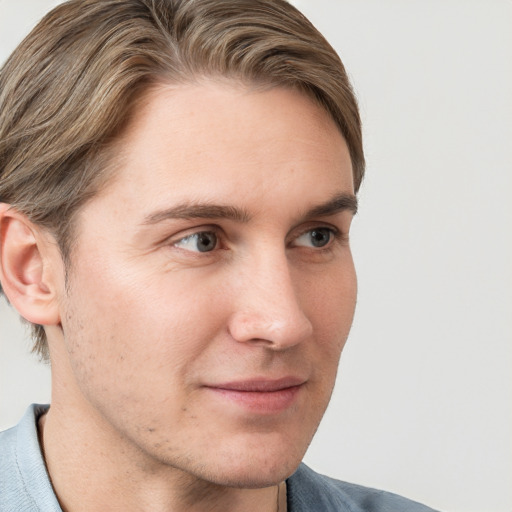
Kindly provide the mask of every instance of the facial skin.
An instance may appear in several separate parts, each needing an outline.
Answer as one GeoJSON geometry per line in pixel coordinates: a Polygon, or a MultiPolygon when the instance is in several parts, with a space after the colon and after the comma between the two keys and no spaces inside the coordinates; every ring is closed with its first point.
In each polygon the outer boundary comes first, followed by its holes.
{"type": "Polygon", "coordinates": [[[83,460],[84,470],[116,483],[107,487],[112,495],[122,488],[118,474],[131,483],[156,478],[185,482],[190,489],[205,486],[259,489],[274,485],[289,476],[298,466],[327,406],[336,376],[339,357],[351,326],[356,298],[356,279],[348,238],[354,205],[351,161],[345,141],[327,113],[302,93],[280,88],[255,92],[237,84],[206,82],[195,86],[162,87],[150,93],[121,139],[116,178],[78,213],[77,238],[66,287],[63,271],[57,283],[60,325],[47,326],[54,375],[52,407],[45,420],[44,437],[45,456],[57,493],[66,496],[66,483],[62,468],[66,457],[83,460]],[[66,439],[73,439],[72,454],[65,454],[66,439]]]}

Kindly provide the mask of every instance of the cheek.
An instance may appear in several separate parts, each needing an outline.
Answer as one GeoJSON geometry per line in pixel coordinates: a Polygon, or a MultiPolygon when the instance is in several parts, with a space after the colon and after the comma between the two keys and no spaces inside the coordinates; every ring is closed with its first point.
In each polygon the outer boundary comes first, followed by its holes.
{"type": "Polygon", "coordinates": [[[104,373],[100,377],[105,380],[122,379],[125,375],[128,383],[164,380],[169,381],[177,373],[186,371],[185,367],[193,362],[204,349],[211,337],[222,328],[222,304],[217,300],[213,301],[207,283],[197,289],[197,284],[190,275],[171,272],[158,275],[132,268],[124,268],[96,262],[92,267],[86,265],[77,269],[71,277],[67,319],[63,324],[65,333],[74,333],[73,339],[67,340],[69,349],[81,365],[88,361],[94,362],[94,373],[104,373]]]}
{"type": "Polygon", "coordinates": [[[354,314],[357,294],[357,282],[354,265],[351,258],[347,258],[343,265],[335,265],[301,281],[300,294],[304,309],[308,309],[308,314],[317,334],[329,345],[335,350],[341,350],[350,330],[354,314]]]}
{"type": "Polygon", "coordinates": [[[332,392],[337,374],[340,356],[345,345],[353,321],[357,292],[357,281],[354,267],[350,258],[349,264],[336,266],[321,275],[304,283],[303,296],[309,310],[309,317],[314,326],[315,336],[313,353],[311,353],[311,359],[315,361],[315,368],[321,368],[321,371],[315,372],[315,377],[322,391],[322,395],[328,399],[332,392]]]}

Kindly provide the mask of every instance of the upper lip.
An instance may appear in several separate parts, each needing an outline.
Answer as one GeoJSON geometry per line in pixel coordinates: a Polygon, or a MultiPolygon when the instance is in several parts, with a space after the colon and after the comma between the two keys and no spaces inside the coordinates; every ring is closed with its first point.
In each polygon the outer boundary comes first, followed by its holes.
{"type": "Polygon", "coordinates": [[[232,381],[218,384],[208,385],[207,387],[231,391],[252,392],[272,392],[281,390],[301,385],[305,383],[305,379],[293,376],[287,376],[276,379],[258,378],[236,381],[232,381]]]}

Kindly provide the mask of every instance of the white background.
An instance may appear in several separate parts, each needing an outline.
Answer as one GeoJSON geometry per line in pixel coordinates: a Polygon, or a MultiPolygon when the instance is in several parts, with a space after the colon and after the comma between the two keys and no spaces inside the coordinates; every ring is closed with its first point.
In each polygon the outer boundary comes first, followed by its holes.
{"type": "MultiPolygon", "coordinates": [[[[353,245],[359,277],[359,302],[353,330],[342,359],[339,382],[330,407],[306,460],[314,468],[338,478],[395,491],[449,512],[508,512],[512,511],[512,112],[512,0],[386,0],[299,0],[295,2],[328,38],[344,60],[359,97],[365,128],[365,142],[368,164],[367,177],[360,195],[361,208],[353,229],[353,245]]],[[[0,300],[0,429],[16,423],[29,403],[49,401],[49,371],[29,354],[29,343],[13,312],[0,300]]],[[[56,0],[0,0],[0,61],[4,59],[34,23],[56,0]]]]}

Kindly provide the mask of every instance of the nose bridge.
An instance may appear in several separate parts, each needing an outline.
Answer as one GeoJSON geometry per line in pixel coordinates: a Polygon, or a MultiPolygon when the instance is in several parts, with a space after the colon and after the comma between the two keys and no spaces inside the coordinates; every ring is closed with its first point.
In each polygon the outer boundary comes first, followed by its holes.
{"type": "Polygon", "coordinates": [[[237,301],[230,329],[232,336],[239,341],[254,341],[265,342],[277,349],[282,349],[298,343],[312,334],[312,325],[303,308],[290,272],[289,262],[286,256],[285,248],[279,249],[269,249],[268,247],[248,257],[241,272],[237,292],[237,301]]]}

